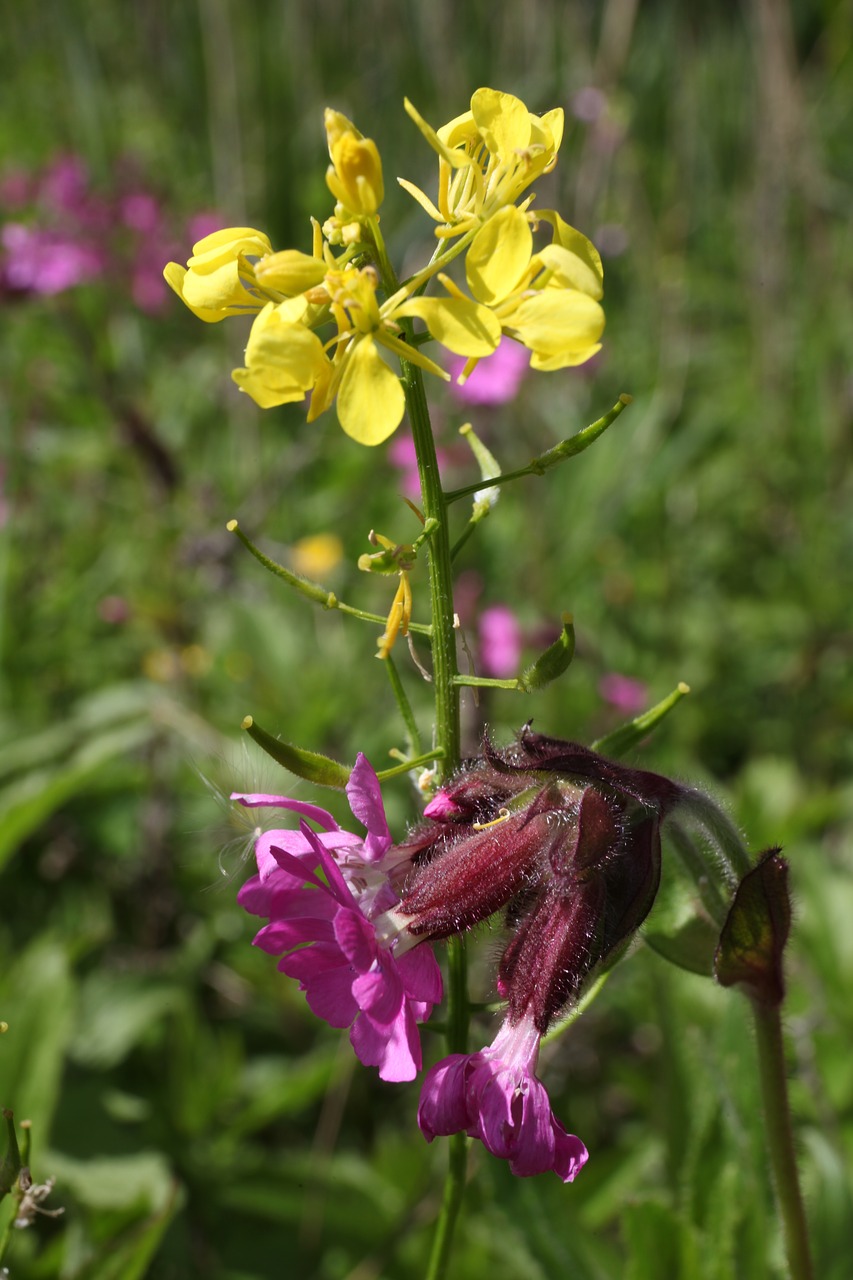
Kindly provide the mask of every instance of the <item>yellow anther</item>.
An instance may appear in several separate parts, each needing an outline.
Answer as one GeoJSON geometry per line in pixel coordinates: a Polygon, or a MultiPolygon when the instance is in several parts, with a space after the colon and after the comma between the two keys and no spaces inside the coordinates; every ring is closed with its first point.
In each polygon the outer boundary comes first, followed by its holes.
{"type": "Polygon", "coordinates": [[[486,823],[473,823],[473,829],[478,831],[487,829],[494,826],[502,824],[512,816],[510,810],[503,808],[499,812],[498,817],[486,823]]]}

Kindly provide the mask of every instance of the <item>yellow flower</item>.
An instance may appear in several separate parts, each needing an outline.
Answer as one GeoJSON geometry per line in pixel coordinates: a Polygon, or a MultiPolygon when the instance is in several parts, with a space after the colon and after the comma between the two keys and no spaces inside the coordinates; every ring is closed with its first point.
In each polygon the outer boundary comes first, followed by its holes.
{"type": "MultiPolygon", "coordinates": [[[[554,211],[544,211],[539,217],[551,224],[554,233],[552,243],[534,254],[533,237],[528,217],[522,209],[511,206],[497,212],[474,237],[466,258],[466,279],[475,299],[492,310],[503,331],[532,351],[531,368],[549,370],[581,364],[599,350],[605,319],[601,305],[603,274],[600,257],[590,241],[563,221],[554,211]]],[[[476,361],[469,361],[463,376],[468,376],[476,361]]]]}
{"type": "Polygon", "coordinates": [[[386,362],[379,348],[446,379],[448,374],[400,336],[400,319],[418,317],[427,324],[433,337],[456,354],[476,359],[491,353],[500,340],[500,323],[485,306],[465,298],[409,298],[404,288],[380,305],[376,296],[378,281],[374,268],[328,268],[321,285],[275,306],[269,303],[255,321],[246,351],[246,368],[233,371],[234,380],[264,408],[300,399],[310,390],[309,422],[314,420],[336,401],[339,422],[348,436],[365,445],[378,445],[394,431],[404,416],[405,398],[398,374],[386,362]],[[338,331],[324,346],[308,326],[318,318],[334,320],[338,331]]]}
{"type": "Polygon", "coordinates": [[[253,323],[245,353],[246,367],[232,371],[232,377],[239,387],[253,398],[260,407],[267,408],[302,400],[308,392],[331,377],[331,367],[320,340],[314,332],[292,317],[293,310],[288,303],[276,305],[270,301],[262,310],[253,323]]]}
{"type": "Polygon", "coordinates": [[[185,269],[176,263],[169,263],[164,270],[165,280],[196,316],[207,322],[217,322],[229,316],[256,313],[274,296],[259,285],[256,276],[256,265],[273,252],[267,235],[252,228],[227,228],[207,236],[193,246],[193,254],[185,269]]]}
{"type": "Polygon", "coordinates": [[[471,109],[434,132],[406,98],[404,107],[439,156],[439,179],[437,200],[434,204],[420,189],[403,179],[397,180],[440,225],[435,234],[446,237],[462,234],[514,202],[540,175],[552,171],[562,139],[564,118],[562,109],[555,109],[540,117],[530,113],[524,103],[512,95],[482,87],[472,95],[471,109]]]}

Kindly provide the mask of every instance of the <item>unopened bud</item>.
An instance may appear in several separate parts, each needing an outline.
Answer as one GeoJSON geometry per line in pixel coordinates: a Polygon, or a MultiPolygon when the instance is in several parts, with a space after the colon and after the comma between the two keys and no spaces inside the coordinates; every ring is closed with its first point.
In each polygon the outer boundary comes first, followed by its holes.
{"type": "Polygon", "coordinates": [[[575,635],[572,616],[565,612],[562,616],[562,629],[558,638],[524,671],[519,680],[520,688],[526,692],[545,687],[563,674],[571,663],[575,650],[575,635]]]}
{"type": "Polygon", "coordinates": [[[348,767],[324,755],[280,741],[255,722],[252,716],[246,716],[240,725],[263,750],[277,762],[296,776],[319,785],[342,790],[349,780],[351,771],[348,767]]]}
{"type": "Polygon", "coordinates": [[[791,906],[788,885],[788,865],[777,847],[762,854],[758,863],[740,882],[720,937],[715,959],[715,975],[722,986],[738,985],[760,1004],[779,1005],[784,997],[783,954],[791,925],[791,906]]]}

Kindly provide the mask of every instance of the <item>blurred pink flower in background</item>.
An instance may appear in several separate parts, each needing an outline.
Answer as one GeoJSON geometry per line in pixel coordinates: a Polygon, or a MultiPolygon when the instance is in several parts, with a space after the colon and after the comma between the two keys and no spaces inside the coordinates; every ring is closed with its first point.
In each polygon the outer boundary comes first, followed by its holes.
{"type": "MultiPolygon", "coordinates": [[[[178,254],[185,235],[155,193],[145,187],[129,162],[119,166],[110,191],[95,190],[86,165],[80,156],[60,154],[38,173],[15,169],[0,177],[0,209],[15,212],[15,218],[0,225],[0,294],[22,297],[33,295],[51,296],[104,276],[125,289],[142,311],[157,312],[166,302],[169,292],[162,275],[163,261],[178,254]]],[[[222,225],[222,219],[209,212],[190,219],[190,237],[195,241],[222,225]]]]}
{"type": "Polygon", "coordinates": [[[522,644],[521,629],[515,613],[507,605],[497,604],[484,609],[480,616],[478,626],[480,667],[483,675],[504,679],[514,677],[518,671],[522,644]]]}
{"type": "Polygon", "coordinates": [[[494,353],[480,361],[464,385],[460,386],[456,380],[461,373],[466,362],[464,358],[452,356],[449,361],[449,371],[453,379],[450,385],[451,392],[457,401],[466,405],[495,406],[504,404],[514,399],[529,366],[529,353],[524,347],[507,337],[503,337],[494,353]]]}
{"type": "Polygon", "coordinates": [[[2,282],[6,289],[15,293],[34,293],[53,295],[99,275],[103,269],[103,259],[94,247],[67,237],[18,223],[7,223],[0,230],[0,242],[6,258],[2,268],[2,282]]]}
{"type": "MultiPolygon", "coordinates": [[[[416,452],[413,440],[408,436],[397,434],[389,446],[388,456],[390,463],[401,472],[401,482],[403,494],[414,501],[419,501],[421,493],[420,482],[418,473],[416,452]]],[[[447,454],[441,449],[436,450],[439,467],[444,469],[448,460],[447,454]]]]}
{"type": "Polygon", "coordinates": [[[648,689],[642,682],[617,673],[608,673],[600,679],[598,689],[602,698],[619,711],[628,715],[636,715],[644,709],[648,702],[648,689]]]}

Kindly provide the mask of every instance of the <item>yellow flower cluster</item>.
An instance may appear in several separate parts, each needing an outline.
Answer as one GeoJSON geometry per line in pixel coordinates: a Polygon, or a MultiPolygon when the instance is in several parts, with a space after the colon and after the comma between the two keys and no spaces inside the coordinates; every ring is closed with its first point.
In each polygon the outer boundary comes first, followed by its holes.
{"type": "Polygon", "coordinates": [[[264,409],[310,396],[309,422],[335,403],[342,429],[361,444],[378,445],[398,427],[405,409],[404,394],[393,360],[403,359],[445,379],[448,375],[412,341],[411,321],[420,320],[433,340],[466,360],[465,375],[508,334],[532,352],[531,366],[545,371],[581,363],[597,351],[604,324],[601,261],[593,245],[552,211],[531,214],[532,194],[517,203],[532,182],[555,165],[563,128],[562,110],[536,117],[514,96],[485,88],[472,95],[471,110],[434,132],[407,101],[406,109],[440,157],[437,202],[401,178],[400,182],[436,221],[440,247],[428,267],[399,286],[392,276],[379,229],[379,210],[385,191],[377,146],[340,113],[327,110],[325,120],[330,159],[326,182],[337,204],[322,229],[315,221],[312,255],[291,249],[275,253],[267,236],[252,228],[228,228],[197,243],[185,268],[171,262],[164,271],[167,282],[198,317],[210,323],[239,314],[255,314],[242,368],[234,370],[233,380],[264,409]],[[468,295],[441,269],[464,248],[468,295]],[[534,252],[533,231],[542,222],[551,225],[552,243],[534,252]],[[433,275],[444,285],[447,296],[420,296],[433,275]]]}

